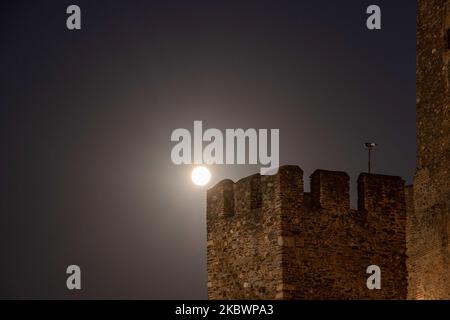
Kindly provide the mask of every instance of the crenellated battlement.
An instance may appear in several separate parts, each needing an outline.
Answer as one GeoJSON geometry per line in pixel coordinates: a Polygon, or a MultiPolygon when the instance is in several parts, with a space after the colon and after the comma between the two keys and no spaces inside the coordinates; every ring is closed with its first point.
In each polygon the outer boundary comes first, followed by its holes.
{"type": "Polygon", "coordinates": [[[207,191],[208,257],[208,286],[210,299],[247,299],[356,298],[401,299],[406,298],[406,257],[405,228],[406,210],[404,181],[399,177],[362,173],[358,179],[358,211],[350,208],[350,178],[346,172],[317,170],[310,176],[310,193],[304,193],[303,170],[297,166],[284,166],[279,168],[278,173],[271,176],[252,175],[236,181],[223,180],[207,191]],[[383,269],[384,289],[372,291],[366,288],[366,268],[374,263],[383,269]]]}
{"type": "MultiPolygon", "coordinates": [[[[283,201],[288,202],[290,206],[303,206],[309,210],[318,210],[329,211],[336,215],[346,214],[350,213],[350,178],[346,172],[339,171],[317,170],[310,176],[310,193],[304,193],[303,170],[297,166],[282,166],[276,175],[270,176],[263,176],[256,174],[243,178],[235,182],[228,179],[221,181],[207,191],[207,214],[212,220],[214,216],[222,216],[226,217],[233,216],[239,217],[243,215],[252,213],[256,210],[271,209],[277,204],[273,201],[283,201]],[[305,197],[309,198],[306,202],[305,197]]],[[[361,173],[357,181],[358,195],[358,211],[367,212],[405,210],[405,197],[404,193],[405,183],[401,177],[376,174],[361,173]]]]}

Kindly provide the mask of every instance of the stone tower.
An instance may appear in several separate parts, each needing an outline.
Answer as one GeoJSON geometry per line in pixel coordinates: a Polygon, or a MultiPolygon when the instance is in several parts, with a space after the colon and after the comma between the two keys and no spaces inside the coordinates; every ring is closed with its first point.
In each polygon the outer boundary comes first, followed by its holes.
{"type": "Polygon", "coordinates": [[[235,182],[226,179],[207,191],[208,275],[208,298],[213,299],[407,299],[406,242],[406,210],[404,182],[400,177],[369,174],[361,174],[358,180],[358,210],[350,210],[349,176],[343,172],[317,170],[311,176],[311,193],[305,193],[303,187],[303,172],[298,166],[283,166],[275,176],[253,175],[235,182]],[[366,283],[368,277],[367,268],[372,265],[380,266],[382,274],[382,290],[369,290],[366,283]]]}
{"type": "Polygon", "coordinates": [[[450,84],[450,2],[445,0],[418,0],[417,47],[417,168],[414,181],[414,187],[407,192],[407,197],[414,200],[414,206],[409,210],[407,228],[409,287],[409,298],[416,299],[450,299],[450,244],[449,240],[450,228],[450,120],[449,112],[450,84]]]}

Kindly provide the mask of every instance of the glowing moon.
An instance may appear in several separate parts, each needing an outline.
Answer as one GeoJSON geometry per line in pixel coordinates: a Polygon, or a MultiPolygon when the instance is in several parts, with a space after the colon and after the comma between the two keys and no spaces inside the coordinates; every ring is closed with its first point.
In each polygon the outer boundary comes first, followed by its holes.
{"type": "Polygon", "coordinates": [[[191,176],[193,183],[199,186],[203,186],[209,183],[211,176],[210,172],[207,168],[202,166],[197,166],[192,172],[191,176]]]}

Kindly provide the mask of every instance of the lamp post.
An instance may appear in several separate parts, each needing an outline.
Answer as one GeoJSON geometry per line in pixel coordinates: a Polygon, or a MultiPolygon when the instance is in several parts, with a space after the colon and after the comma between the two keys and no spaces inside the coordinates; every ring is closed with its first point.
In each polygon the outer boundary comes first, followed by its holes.
{"type": "Polygon", "coordinates": [[[371,153],[372,149],[373,149],[378,145],[374,142],[366,142],[365,145],[368,151],[368,172],[370,175],[371,171],[371,153]]]}

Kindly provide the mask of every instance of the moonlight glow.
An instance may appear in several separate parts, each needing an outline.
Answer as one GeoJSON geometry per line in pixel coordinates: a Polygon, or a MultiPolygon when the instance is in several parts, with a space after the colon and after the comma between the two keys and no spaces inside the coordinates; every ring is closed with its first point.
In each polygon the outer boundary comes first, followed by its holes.
{"type": "Polygon", "coordinates": [[[203,186],[207,184],[210,180],[211,176],[210,172],[206,167],[200,166],[198,167],[196,167],[192,172],[191,178],[192,178],[193,183],[199,186],[203,186]]]}

